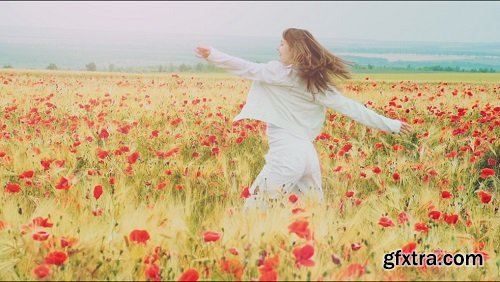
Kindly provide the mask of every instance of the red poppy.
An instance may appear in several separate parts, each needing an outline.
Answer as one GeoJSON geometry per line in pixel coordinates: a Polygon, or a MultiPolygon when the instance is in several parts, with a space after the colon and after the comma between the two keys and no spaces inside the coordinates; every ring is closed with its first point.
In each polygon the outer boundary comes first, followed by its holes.
{"type": "Polygon", "coordinates": [[[37,278],[38,279],[42,279],[47,277],[51,275],[51,271],[50,266],[46,264],[36,266],[33,270],[33,272],[37,278]]]}
{"type": "Polygon", "coordinates": [[[139,230],[135,229],[137,230],[133,230],[129,235],[130,240],[137,243],[141,243],[145,245],[150,238],[150,237],[149,233],[145,230],[139,230]]]}
{"type": "Polygon", "coordinates": [[[297,208],[292,209],[292,214],[296,214],[301,212],[305,212],[305,210],[301,208],[297,207],[297,208]]]}
{"type": "Polygon", "coordinates": [[[361,248],[361,244],[357,243],[352,243],[351,245],[351,249],[354,251],[356,251],[360,249],[361,248]]]}
{"type": "Polygon", "coordinates": [[[120,146],[120,148],[118,150],[123,153],[129,152],[130,150],[131,149],[127,146],[120,146]]]}
{"type": "Polygon", "coordinates": [[[163,181],[164,182],[159,182],[156,187],[156,189],[161,190],[162,190],[167,186],[167,182],[163,181]]]}
{"type": "Polygon", "coordinates": [[[422,179],[423,181],[423,182],[427,183],[429,180],[429,176],[427,175],[423,175],[422,179]]]}
{"type": "Polygon", "coordinates": [[[378,167],[374,167],[372,170],[374,173],[379,174],[380,174],[382,170],[377,166],[378,167]]]}
{"type": "Polygon", "coordinates": [[[348,143],[347,144],[343,146],[342,150],[347,153],[352,147],[352,144],[348,143]]]}
{"type": "Polygon", "coordinates": [[[426,224],[425,222],[420,222],[415,224],[415,231],[419,232],[426,233],[430,230],[429,229],[426,224]]]}
{"type": "Polygon", "coordinates": [[[402,145],[398,144],[397,144],[393,146],[393,150],[395,151],[399,151],[404,149],[404,147],[402,145]]]}
{"type": "Polygon", "coordinates": [[[156,150],[155,155],[160,158],[165,158],[170,157],[176,154],[180,149],[179,148],[175,148],[165,152],[157,151],[156,150]]]}
{"type": "Polygon", "coordinates": [[[441,213],[438,211],[432,210],[434,211],[432,211],[428,213],[428,217],[434,220],[438,220],[440,217],[441,213]]]}
{"type": "Polygon", "coordinates": [[[484,168],[481,171],[481,173],[480,177],[484,179],[494,175],[497,173],[492,169],[488,168],[484,168]]]}
{"type": "Polygon", "coordinates": [[[298,200],[298,196],[294,194],[291,194],[288,198],[289,202],[294,203],[296,203],[298,200]]]}
{"type": "Polygon", "coordinates": [[[125,125],[123,126],[118,128],[118,132],[122,133],[123,134],[128,134],[132,128],[132,126],[130,125],[125,125]]]}
{"type": "Polygon", "coordinates": [[[277,281],[278,277],[278,273],[276,271],[276,267],[278,266],[279,262],[279,255],[277,254],[272,257],[268,258],[267,257],[264,261],[259,267],[259,271],[261,275],[259,278],[259,281],[277,281]]]}
{"type": "Polygon", "coordinates": [[[229,273],[233,275],[234,276],[236,280],[240,281],[244,271],[244,267],[243,265],[238,259],[234,258],[229,258],[231,259],[222,259],[219,263],[223,272],[229,273]]]}
{"type": "Polygon", "coordinates": [[[231,248],[230,247],[229,252],[234,255],[238,255],[239,253],[237,249],[233,247],[234,248],[231,248]]]}
{"type": "Polygon", "coordinates": [[[71,247],[78,242],[78,239],[70,237],[66,237],[62,236],[60,241],[61,245],[62,248],[71,247]]]}
{"type": "Polygon", "coordinates": [[[409,214],[405,212],[400,212],[398,216],[399,220],[399,224],[401,224],[405,223],[409,221],[409,214]]]}
{"type": "Polygon", "coordinates": [[[480,191],[477,193],[480,198],[482,203],[486,204],[490,203],[491,199],[492,199],[492,195],[489,194],[483,191],[480,191]]]}
{"type": "Polygon", "coordinates": [[[454,151],[451,152],[445,155],[445,157],[449,158],[453,158],[457,156],[458,154],[458,152],[454,151]]]}
{"type": "Polygon", "coordinates": [[[20,188],[19,184],[15,183],[8,183],[6,186],[5,191],[8,192],[13,193],[17,193],[21,191],[21,186],[20,188]]]}
{"type": "Polygon", "coordinates": [[[462,146],[460,149],[461,152],[466,152],[471,150],[471,147],[469,146],[462,146]]]}
{"type": "Polygon", "coordinates": [[[293,253],[296,259],[296,264],[298,267],[303,266],[309,267],[315,265],[315,263],[311,258],[314,254],[314,247],[308,244],[303,247],[298,247],[293,250],[293,253]]]}
{"type": "Polygon", "coordinates": [[[32,224],[35,226],[41,226],[39,227],[49,228],[53,226],[53,223],[49,222],[49,218],[48,218],[37,217],[32,220],[32,224]]]}
{"type": "Polygon", "coordinates": [[[183,274],[179,277],[178,281],[198,281],[199,277],[199,274],[197,270],[195,269],[191,268],[182,273],[183,274]]]}
{"type": "Polygon", "coordinates": [[[130,164],[134,164],[140,156],[139,152],[135,152],[131,154],[128,158],[128,163],[130,164]]]}
{"type": "Polygon", "coordinates": [[[395,172],[392,176],[393,180],[396,182],[400,181],[400,177],[399,173],[395,172]]]}
{"type": "Polygon", "coordinates": [[[109,154],[109,152],[101,149],[99,148],[97,148],[97,155],[99,158],[100,159],[105,159],[109,154]]]}
{"type": "Polygon", "coordinates": [[[104,140],[109,138],[109,134],[107,130],[106,129],[102,129],[99,134],[100,135],[98,135],[100,139],[104,140]]]}
{"type": "Polygon", "coordinates": [[[452,198],[453,196],[454,195],[450,192],[446,190],[441,192],[441,197],[444,199],[452,198]]]}
{"type": "Polygon", "coordinates": [[[273,269],[267,270],[261,270],[259,269],[261,276],[259,277],[259,281],[277,281],[278,277],[278,273],[273,269]]]}
{"type": "Polygon", "coordinates": [[[93,195],[96,200],[99,199],[103,192],[103,187],[101,185],[97,185],[94,187],[93,194],[93,195]]]}
{"type": "Polygon", "coordinates": [[[42,230],[34,233],[33,232],[32,238],[33,240],[38,241],[44,241],[48,239],[49,235],[49,233],[45,231],[42,230]]]}
{"type": "Polygon", "coordinates": [[[456,214],[451,215],[445,214],[443,214],[444,220],[449,224],[456,224],[458,220],[458,215],[456,214]]]}
{"type": "Polygon", "coordinates": [[[240,197],[245,198],[249,198],[251,195],[249,191],[249,188],[247,187],[245,187],[242,192],[241,191],[240,197]]]}
{"type": "Polygon", "coordinates": [[[215,147],[210,151],[212,151],[212,155],[217,156],[220,154],[220,148],[216,147],[215,147]]]}
{"type": "Polygon", "coordinates": [[[146,278],[152,281],[161,281],[160,273],[160,269],[158,265],[154,264],[152,264],[147,268],[145,270],[145,274],[146,278]]]}
{"type": "Polygon", "coordinates": [[[50,169],[50,164],[54,161],[49,159],[48,159],[44,159],[40,161],[41,165],[44,167],[44,171],[46,171],[50,169]]]}
{"type": "Polygon", "coordinates": [[[331,136],[328,134],[324,132],[321,133],[321,134],[317,136],[317,139],[320,140],[330,140],[331,136]]]}
{"type": "Polygon", "coordinates": [[[497,163],[496,159],[490,158],[488,160],[488,165],[491,165],[492,166],[496,164],[497,163]]]}
{"type": "Polygon", "coordinates": [[[289,233],[295,233],[298,237],[303,238],[310,240],[311,238],[311,234],[310,230],[308,226],[309,225],[308,221],[304,220],[298,220],[288,225],[289,233]]]}
{"type": "Polygon", "coordinates": [[[353,191],[347,191],[345,194],[345,196],[349,198],[354,196],[355,194],[355,192],[353,191]]]}
{"type": "Polygon", "coordinates": [[[204,242],[214,242],[219,240],[220,238],[220,234],[216,232],[210,231],[206,231],[205,233],[204,231],[203,238],[204,242]]]}
{"type": "Polygon", "coordinates": [[[64,177],[61,177],[55,187],[57,189],[64,190],[68,190],[70,188],[70,184],[68,179],[64,177]]]}
{"type": "Polygon", "coordinates": [[[29,171],[25,171],[19,175],[19,178],[23,179],[26,178],[32,178],[34,174],[34,171],[32,170],[27,170],[29,171]]]}
{"type": "Polygon", "coordinates": [[[378,224],[384,227],[390,227],[394,226],[394,225],[393,221],[389,218],[385,216],[382,216],[379,220],[378,224]]]}
{"type": "Polygon", "coordinates": [[[180,123],[181,121],[182,123],[182,119],[181,118],[177,118],[171,121],[171,125],[175,125],[174,126],[180,123]]]}
{"type": "Polygon", "coordinates": [[[417,243],[413,242],[411,242],[402,247],[402,249],[401,249],[403,253],[411,253],[416,249],[417,243]]]}
{"type": "Polygon", "coordinates": [[[55,251],[50,253],[43,259],[45,259],[45,263],[50,264],[59,265],[57,266],[63,265],[67,258],[67,256],[65,252],[57,251],[55,251]]]}

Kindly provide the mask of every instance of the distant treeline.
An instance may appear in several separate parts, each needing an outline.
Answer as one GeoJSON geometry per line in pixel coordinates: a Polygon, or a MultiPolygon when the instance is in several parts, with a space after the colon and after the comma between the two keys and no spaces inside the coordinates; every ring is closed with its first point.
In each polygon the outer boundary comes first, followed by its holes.
{"type": "Polygon", "coordinates": [[[188,64],[182,63],[180,64],[173,64],[153,66],[141,67],[117,67],[113,65],[108,65],[107,71],[116,72],[139,72],[148,73],[179,72],[201,73],[206,72],[206,73],[221,72],[225,72],[222,70],[212,65],[208,64],[201,63],[193,64],[188,64]]]}
{"type": "Polygon", "coordinates": [[[410,65],[406,67],[395,67],[391,66],[389,67],[385,66],[363,65],[359,65],[357,64],[352,67],[352,71],[356,73],[357,72],[394,72],[392,71],[401,72],[459,72],[482,73],[494,73],[497,71],[492,68],[461,68],[457,66],[455,67],[444,67],[439,65],[433,66],[414,67],[410,65]]]}
{"type": "MultiPolygon", "coordinates": [[[[210,64],[205,63],[189,64],[182,63],[174,65],[174,64],[140,67],[120,67],[110,64],[106,67],[99,67],[93,62],[86,64],[84,69],[77,69],[59,68],[55,63],[51,63],[45,68],[49,70],[75,70],[98,71],[121,72],[131,73],[132,72],[146,73],[179,72],[202,73],[220,73],[225,71],[210,64]]],[[[366,73],[389,72],[457,72],[480,73],[494,73],[498,71],[492,68],[470,68],[450,67],[444,67],[439,65],[433,66],[414,67],[410,65],[403,67],[386,66],[364,65],[356,64],[351,67],[352,73],[366,73]]],[[[3,68],[14,68],[14,66],[8,65],[4,65],[3,68]]]]}

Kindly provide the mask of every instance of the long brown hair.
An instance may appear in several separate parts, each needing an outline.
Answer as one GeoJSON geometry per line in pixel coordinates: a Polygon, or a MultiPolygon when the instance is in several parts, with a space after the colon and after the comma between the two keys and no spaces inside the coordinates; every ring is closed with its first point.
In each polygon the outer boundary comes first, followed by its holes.
{"type": "Polygon", "coordinates": [[[345,79],[351,78],[351,75],[347,67],[350,63],[334,55],[324,47],[313,37],[311,33],[306,30],[293,28],[290,28],[283,31],[283,38],[289,45],[292,58],[292,62],[299,72],[299,76],[307,85],[307,90],[313,94],[317,94],[319,92],[323,93],[328,90],[331,86],[335,86],[334,77],[345,79]]]}

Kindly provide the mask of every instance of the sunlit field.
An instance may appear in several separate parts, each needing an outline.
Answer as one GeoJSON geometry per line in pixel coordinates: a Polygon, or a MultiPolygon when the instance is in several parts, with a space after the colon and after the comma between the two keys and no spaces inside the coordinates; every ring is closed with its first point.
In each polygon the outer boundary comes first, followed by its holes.
{"type": "Polygon", "coordinates": [[[405,120],[413,126],[415,132],[408,136],[370,129],[328,109],[324,129],[314,142],[321,161],[325,201],[320,203],[293,195],[265,211],[242,210],[248,188],[264,164],[264,156],[268,149],[264,123],[252,120],[231,122],[243,105],[251,82],[228,74],[135,74],[47,71],[1,70],[0,75],[0,280],[412,280],[499,280],[500,263],[498,256],[500,227],[498,204],[500,149],[500,74],[409,74],[357,75],[353,80],[338,82],[344,94],[389,117],[405,120]],[[390,270],[384,269],[384,254],[397,251],[442,255],[448,254],[481,254],[483,266],[397,266],[390,270]]]}

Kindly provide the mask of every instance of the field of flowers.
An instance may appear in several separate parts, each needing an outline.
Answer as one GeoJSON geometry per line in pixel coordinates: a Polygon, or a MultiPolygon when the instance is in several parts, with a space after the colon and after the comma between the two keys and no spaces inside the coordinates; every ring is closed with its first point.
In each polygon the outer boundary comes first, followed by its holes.
{"type": "Polygon", "coordinates": [[[372,130],[330,110],[323,131],[314,143],[320,156],[326,202],[321,204],[292,195],[278,206],[265,211],[244,211],[242,207],[250,185],[262,167],[268,147],[263,123],[251,120],[235,123],[231,121],[243,105],[250,85],[249,81],[223,74],[132,74],[1,70],[0,75],[0,249],[0,280],[398,280],[499,280],[500,224],[498,206],[500,147],[500,77],[493,82],[439,80],[435,81],[382,80],[364,76],[338,84],[344,94],[387,116],[405,120],[413,126],[414,133],[407,136],[372,130]],[[384,269],[384,254],[399,249],[406,253],[479,253],[485,258],[483,266],[419,266],[384,269]]]}

